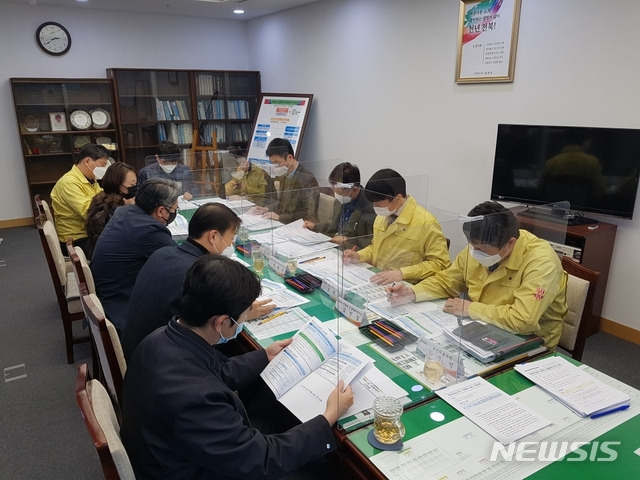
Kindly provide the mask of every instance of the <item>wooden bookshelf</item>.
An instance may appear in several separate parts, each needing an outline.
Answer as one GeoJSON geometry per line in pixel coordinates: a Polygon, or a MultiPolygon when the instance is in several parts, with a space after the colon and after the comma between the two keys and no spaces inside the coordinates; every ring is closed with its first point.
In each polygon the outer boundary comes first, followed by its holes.
{"type": "Polygon", "coordinates": [[[114,160],[119,160],[119,140],[117,112],[113,102],[113,93],[112,82],[107,79],[58,79],[36,78],[11,78],[11,85],[24,163],[31,200],[37,193],[50,204],[50,193],[57,180],[73,166],[75,160],[74,155],[85,143],[102,143],[109,149],[114,160]],[[80,126],[74,120],[79,112],[86,112],[89,122],[80,126]],[[100,124],[95,116],[91,113],[101,111],[100,124]]]}

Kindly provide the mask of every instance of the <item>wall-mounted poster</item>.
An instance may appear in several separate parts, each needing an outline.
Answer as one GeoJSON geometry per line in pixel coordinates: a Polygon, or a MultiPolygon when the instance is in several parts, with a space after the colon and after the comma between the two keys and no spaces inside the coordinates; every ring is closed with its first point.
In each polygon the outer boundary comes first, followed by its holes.
{"type": "Polygon", "coordinates": [[[265,153],[267,147],[270,141],[275,138],[286,138],[292,145],[297,158],[313,96],[312,94],[277,94],[263,93],[260,98],[260,104],[249,147],[248,158],[250,162],[268,165],[269,161],[265,153]]]}
{"type": "Polygon", "coordinates": [[[510,82],[514,81],[514,75],[521,0],[461,0],[459,18],[457,63],[456,72],[456,83],[510,82]]]}

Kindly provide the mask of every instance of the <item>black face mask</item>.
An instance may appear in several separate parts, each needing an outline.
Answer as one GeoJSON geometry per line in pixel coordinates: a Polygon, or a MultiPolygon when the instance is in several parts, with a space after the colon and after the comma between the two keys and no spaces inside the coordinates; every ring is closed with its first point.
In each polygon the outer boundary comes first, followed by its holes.
{"type": "Polygon", "coordinates": [[[167,225],[171,224],[176,218],[177,214],[177,210],[169,214],[169,218],[167,219],[166,224],[167,225]]]}
{"type": "Polygon", "coordinates": [[[128,193],[120,193],[120,194],[123,199],[130,199],[134,198],[137,192],[137,185],[133,185],[135,186],[129,187],[127,189],[128,193]]]}

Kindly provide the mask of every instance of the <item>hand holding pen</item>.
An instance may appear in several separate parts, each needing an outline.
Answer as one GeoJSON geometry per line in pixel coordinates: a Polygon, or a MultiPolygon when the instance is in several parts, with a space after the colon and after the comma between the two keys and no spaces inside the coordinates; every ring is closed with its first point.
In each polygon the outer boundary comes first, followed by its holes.
{"type": "Polygon", "coordinates": [[[387,293],[387,298],[389,302],[393,305],[401,305],[413,302],[415,302],[416,299],[414,291],[407,285],[404,283],[399,283],[395,282],[384,289],[387,293]]]}
{"type": "Polygon", "coordinates": [[[346,263],[356,263],[360,261],[360,259],[359,254],[354,250],[356,250],[356,246],[355,245],[350,249],[344,250],[343,255],[343,262],[346,263]]]}

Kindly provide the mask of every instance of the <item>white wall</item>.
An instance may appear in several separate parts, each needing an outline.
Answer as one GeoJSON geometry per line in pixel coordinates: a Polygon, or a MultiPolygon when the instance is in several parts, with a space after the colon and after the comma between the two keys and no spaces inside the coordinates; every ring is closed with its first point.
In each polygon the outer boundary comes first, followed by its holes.
{"type": "MultiPolygon", "coordinates": [[[[640,36],[636,23],[640,15],[640,3],[621,0],[602,2],[595,0],[523,0],[514,84],[455,85],[454,80],[459,2],[452,0],[329,0],[249,22],[250,68],[261,71],[263,91],[314,93],[312,112],[301,153],[301,160],[341,159],[356,162],[366,177],[381,167],[392,166],[404,174],[425,172],[430,176],[429,204],[462,213],[489,197],[497,123],[520,123],[640,128],[637,87],[640,70],[637,52],[640,36]]],[[[639,306],[635,303],[632,286],[637,285],[640,260],[635,247],[640,244],[640,206],[636,206],[635,221],[603,219],[619,226],[603,312],[604,317],[640,330],[639,306]]]]}
{"type": "Polygon", "coordinates": [[[3,47],[0,51],[0,141],[2,148],[2,173],[0,177],[0,220],[32,217],[32,212],[16,122],[9,78],[14,77],[77,78],[105,78],[108,67],[149,68],[220,69],[241,70],[248,69],[247,22],[208,20],[204,19],[158,15],[128,14],[78,8],[54,8],[37,5],[26,5],[2,2],[0,6],[0,39],[3,47]],[[62,57],[52,57],[44,54],[35,43],[35,31],[38,25],[49,20],[58,22],[66,26],[72,37],[71,51],[62,57]]]}

